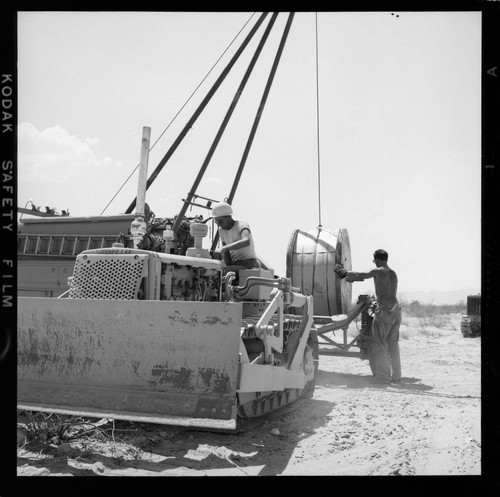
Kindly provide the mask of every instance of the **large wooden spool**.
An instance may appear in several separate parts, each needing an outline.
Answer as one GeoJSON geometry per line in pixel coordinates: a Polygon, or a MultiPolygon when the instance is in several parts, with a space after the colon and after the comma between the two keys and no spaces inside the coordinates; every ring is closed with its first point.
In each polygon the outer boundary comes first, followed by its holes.
{"type": "Polygon", "coordinates": [[[339,277],[334,271],[335,264],[342,264],[347,271],[352,269],[349,237],[346,229],[330,230],[319,227],[313,230],[303,231],[298,229],[293,232],[290,238],[287,251],[286,276],[291,279],[292,286],[299,288],[304,295],[313,295],[314,316],[331,316],[341,314],[347,314],[352,305],[352,285],[339,277]]]}

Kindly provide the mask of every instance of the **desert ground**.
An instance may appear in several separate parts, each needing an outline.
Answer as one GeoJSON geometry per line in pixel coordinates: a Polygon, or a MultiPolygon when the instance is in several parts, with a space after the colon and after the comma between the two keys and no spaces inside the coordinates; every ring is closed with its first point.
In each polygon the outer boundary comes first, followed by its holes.
{"type": "Polygon", "coordinates": [[[481,338],[463,338],[460,329],[461,314],[457,313],[421,318],[404,316],[400,334],[403,380],[400,385],[382,385],[374,383],[367,360],[350,357],[320,356],[316,387],[313,397],[299,400],[282,410],[244,424],[235,432],[213,432],[197,429],[106,420],[72,419],[64,433],[45,441],[30,436],[30,418],[26,413],[18,412],[17,476],[328,476],[481,475],[481,338]]]}

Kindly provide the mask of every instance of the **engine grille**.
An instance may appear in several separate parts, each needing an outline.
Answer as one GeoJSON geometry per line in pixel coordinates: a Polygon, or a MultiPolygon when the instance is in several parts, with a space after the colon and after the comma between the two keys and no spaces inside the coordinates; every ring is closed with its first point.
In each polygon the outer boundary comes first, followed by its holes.
{"type": "Polygon", "coordinates": [[[75,264],[73,276],[70,287],[69,298],[131,300],[137,298],[142,279],[146,275],[147,261],[147,255],[130,254],[108,255],[84,254],[77,257],[75,264]]]}

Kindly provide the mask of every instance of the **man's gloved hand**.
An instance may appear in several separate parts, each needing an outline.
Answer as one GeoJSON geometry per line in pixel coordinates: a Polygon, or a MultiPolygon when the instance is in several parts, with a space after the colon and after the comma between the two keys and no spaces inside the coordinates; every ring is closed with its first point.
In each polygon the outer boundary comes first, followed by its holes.
{"type": "Polygon", "coordinates": [[[347,275],[347,270],[343,268],[344,267],[340,264],[336,264],[334,268],[335,273],[342,279],[346,277],[347,275]]]}

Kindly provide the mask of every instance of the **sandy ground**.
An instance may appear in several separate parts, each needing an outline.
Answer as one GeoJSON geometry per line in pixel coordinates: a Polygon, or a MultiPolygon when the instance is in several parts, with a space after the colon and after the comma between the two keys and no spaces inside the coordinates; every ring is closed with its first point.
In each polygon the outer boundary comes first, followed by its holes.
{"type": "Polygon", "coordinates": [[[186,428],[101,420],[102,436],[82,437],[40,448],[20,439],[17,451],[17,476],[216,476],[299,475],[330,476],[351,475],[481,475],[481,338],[463,338],[460,331],[460,314],[451,314],[430,319],[404,318],[400,342],[404,382],[399,386],[376,385],[373,380],[366,360],[321,355],[315,393],[312,399],[302,399],[282,411],[248,423],[238,432],[218,433],[186,428]]]}

